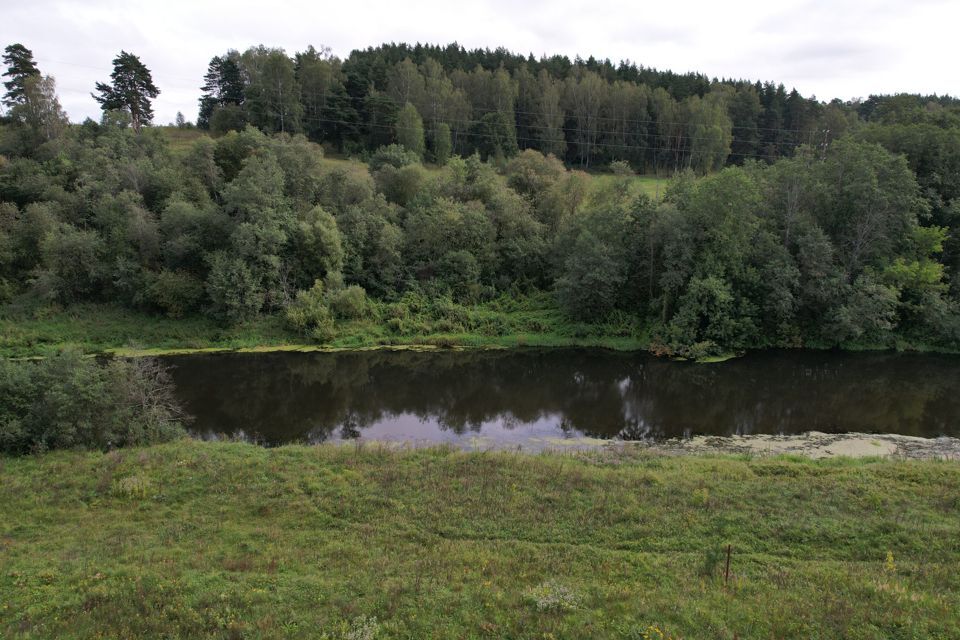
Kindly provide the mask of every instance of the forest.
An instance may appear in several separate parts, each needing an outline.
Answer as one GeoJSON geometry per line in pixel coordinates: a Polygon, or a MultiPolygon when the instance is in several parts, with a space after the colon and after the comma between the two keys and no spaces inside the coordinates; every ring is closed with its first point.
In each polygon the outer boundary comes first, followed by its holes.
{"type": "MultiPolygon", "coordinates": [[[[960,98],[905,93],[826,102],[776,83],[657,70],[634,63],[428,45],[385,44],[337,57],[324,46],[293,53],[260,45],[197,61],[197,111],[163,125],[159,97],[183,90],[160,82],[159,61],[121,50],[88,88],[103,114],[71,122],[43,56],[16,42],[3,49],[0,131],[0,637],[23,638],[580,638],[675,640],[686,638],[960,638],[960,443],[957,424],[960,339],[960,98]]],[[[88,47],[96,22],[117,25],[124,7],[69,7],[42,14],[42,37],[76,32],[88,47]]],[[[222,13],[165,9],[216,41],[231,26],[222,13]]],[[[253,27],[289,30],[292,13],[273,7],[253,27]]],[[[146,52],[168,30],[130,31],[146,52]]]]}
{"type": "Polygon", "coordinates": [[[196,125],[181,116],[173,127],[152,126],[151,100],[161,92],[136,54],[119,53],[110,81],[93,86],[104,117],[71,125],[59,104],[54,79],[42,73],[23,44],[5,48],[6,112],[0,124],[0,299],[4,315],[28,316],[85,303],[119,306],[152,316],[212,318],[226,326],[274,315],[303,338],[326,344],[354,320],[377,325],[384,335],[417,333],[425,316],[448,334],[473,331],[471,309],[546,299],[573,323],[605,323],[645,337],[652,351],[697,358],[761,347],[888,347],[957,350],[960,339],[960,99],[902,94],[826,104],[775,84],[662,72],[625,62],[525,56],[499,51],[391,43],[338,58],[322,47],[294,54],[262,46],[215,56],[203,80],[196,125]],[[651,194],[640,176],[670,177],[665,192],[651,194]],[[350,157],[366,164],[330,161],[350,157]]]}

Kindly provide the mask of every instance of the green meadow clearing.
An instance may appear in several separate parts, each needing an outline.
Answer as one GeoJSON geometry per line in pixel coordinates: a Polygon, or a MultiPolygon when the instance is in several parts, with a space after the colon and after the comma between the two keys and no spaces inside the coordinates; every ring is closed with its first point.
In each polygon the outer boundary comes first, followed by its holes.
{"type": "Polygon", "coordinates": [[[248,444],[186,441],[103,453],[59,452],[0,460],[0,636],[7,638],[758,638],[960,638],[960,465],[954,462],[784,458],[670,457],[625,451],[570,454],[465,453],[447,449],[393,450],[374,446],[287,446],[269,450],[248,444]]]}

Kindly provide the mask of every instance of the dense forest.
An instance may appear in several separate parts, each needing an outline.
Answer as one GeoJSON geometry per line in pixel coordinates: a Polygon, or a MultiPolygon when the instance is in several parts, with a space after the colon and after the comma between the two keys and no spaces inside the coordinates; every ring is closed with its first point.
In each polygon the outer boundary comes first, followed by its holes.
{"type": "Polygon", "coordinates": [[[368,152],[401,136],[417,137],[422,126],[426,143],[415,150],[430,161],[443,163],[450,154],[503,158],[532,148],[584,168],[624,159],[639,171],[671,173],[687,167],[703,172],[752,158],[774,159],[789,154],[800,144],[822,144],[842,134],[850,121],[839,105],[822,105],[774,83],[712,82],[702,75],[659,72],[625,62],[616,67],[608,61],[569,59],[559,56],[537,60],[500,51],[467,51],[455,44],[446,47],[410,46],[400,44],[353,52],[345,61],[311,48],[290,58],[281,50],[256,47],[241,53],[232,50],[211,60],[200,100],[199,126],[221,133],[248,123],[268,132],[301,132],[342,152],[368,152]]]}
{"type": "Polygon", "coordinates": [[[230,324],[262,314],[281,314],[291,328],[321,342],[331,339],[341,322],[366,317],[393,331],[405,332],[425,306],[452,332],[469,328],[465,307],[500,299],[549,294],[573,322],[626,318],[649,333],[655,350],[689,357],[764,346],[882,345],[956,349],[960,342],[960,100],[901,94],[826,105],[776,84],[713,80],[606,61],[526,58],[503,51],[466,51],[461,47],[389,45],[352,53],[344,61],[313,47],[294,56],[262,46],[214,57],[204,80],[197,126],[210,132],[173,151],[163,128],[151,127],[151,101],[159,91],[139,57],[121,51],[110,80],[95,86],[104,118],[71,126],[59,105],[53,80],[40,72],[25,46],[6,47],[6,114],[0,126],[0,302],[11,312],[94,301],[174,316],[202,314],[230,324]],[[637,172],[673,176],[665,196],[654,199],[640,187],[637,172]],[[328,162],[324,155],[348,154],[368,165],[328,162]],[[604,169],[602,180],[583,170],[604,169]]]}

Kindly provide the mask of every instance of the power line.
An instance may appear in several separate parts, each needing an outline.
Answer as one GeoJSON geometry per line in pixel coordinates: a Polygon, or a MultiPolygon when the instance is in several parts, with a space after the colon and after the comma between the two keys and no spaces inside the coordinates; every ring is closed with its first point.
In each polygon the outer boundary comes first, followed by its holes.
{"type": "MultiPolygon", "coordinates": [[[[584,143],[573,141],[575,145],[585,144],[589,148],[616,149],[638,151],[658,151],[684,155],[695,152],[692,142],[697,141],[713,141],[710,137],[640,131],[643,138],[678,142],[676,146],[650,146],[635,144],[588,141],[584,143]]],[[[636,124],[682,127],[690,126],[688,122],[665,121],[653,119],[622,118],[597,114],[590,117],[594,120],[612,122],[619,125],[636,124]]],[[[782,149],[792,149],[800,145],[796,141],[774,141],[763,143],[768,147],[772,145],[778,152],[771,154],[737,152],[731,151],[725,155],[745,158],[776,159],[782,157],[782,149]]],[[[539,125],[531,123],[523,125],[526,129],[558,130],[577,138],[583,136],[600,136],[611,132],[598,129],[583,129],[578,127],[539,125]]],[[[309,116],[301,116],[302,121],[388,129],[394,130],[393,126],[309,116]]],[[[486,114],[495,113],[542,116],[542,112],[537,112],[514,109],[481,109],[469,105],[472,112],[486,114]]],[[[566,138],[560,139],[523,136],[514,136],[518,142],[528,142],[542,145],[553,144],[569,144],[566,138]]],[[[731,130],[744,129],[757,132],[766,131],[785,133],[805,133],[798,129],[731,126],[731,130]]],[[[444,123],[464,127],[481,124],[482,120],[471,119],[439,120],[444,123]]],[[[474,138],[495,139],[499,136],[472,131],[457,130],[456,135],[474,138]]],[[[49,62],[105,71],[102,67],[48,59],[38,61],[49,62]]],[[[364,96],[352,96],[340,93],[336,98],[365,102],[375,94],[364,96]]],[[[562,109],[550,115],[567,117],[567,112],[562,109]]],[[[174,90],[189,90],[175,86],[174,90]]],[[[512,125],[517,128],[514,117],[512,125]]],[[[379,94],[391,99],[387,94],[379,94]]],[[[626,135],[625,131],[616,133],[626,135]]]]}
{"type": "MultiPolygon", "coordinates": [[[[625,135],[632,133],[648,138],[659,138],[672,139],[680,135],[689,140],[713,140],[714,138],[702,136],[692,136],[684,134],[653,133],[645,131],[628,132],[624,131],[619,132],[596,129],[582,129],[578,127],[540,125],[530,124],[523,127],[530,129],[556,130],[579,135],[605,135],[611,133],[625,135]]],[[[441,118],[437,122],[452,125],[469,125],[483,124],[482,120],[469,119],[465,120],[454,120],[441,118]]],[[[767,143],[777,146],[792,147],[798,143],[789,141],[771,141],[767,143]]],[[[804,132],[808,138],[816,132],[804,132]]],[[[519,125],[514,124],[515,128],[520,129],[519,125]]],[[[500,113],[497,111],[490,111],[490,113],[500,113]]],[[[502,112],[507,116],[509,112],[502,112]]],[[[686,122],[683,126],[690,126],[686,122]]],[[[302,120],[307,116],[301,116],[302,120]]]]}
{"type": "MultiPolygon", "coordinates": [[[[592,147],[658,151],[665,151],[671,153],[693,153],[694,151],[688,147],[682,148],[672,148],[599,142],[589,143],[592,147]]],[[[370,127],[395,131],[395,127],[390,125],[371,123],[360,123],[347,120],[323,118],[301,118],[301,120],[306,119],[311,122],[370,127]]],[[[517,136],[513,139],[519,142],[534,142],[542,144],[557,143],[569,144],[565,139],[546,139],[517,136]]],[[[728,152],[726,156],[746,157],[768,159],[778,159],[785,156],[774,154],[755,154],[735,152],[728,152]]],[[[462,131],[456,135],[477,138],[495,140],[500,140],[500,136],[478,132],[462,131]]],[[[678,136],[677,141],[688,139],[683,136],[678,136]]]]}
{"type": "MultiPolygon", "coordinates": [[[[599,114],[591,117],[596,120],[628,124],[654,124],[662,126],[688,126],[689,123],[680,121],[664,121],[656,119],[621,118],[613,116],[604,116],[599,114]]],[[[469,100],[464,91],[464,97],[467,101],[470,108],[475,114],[504,113],[512,113],[516,115],[523,115],[542,116],[542,112],[522,110],[514,108],[510,110],[494,109],[482,109],[469,104],[469,100]]],[[[761,131],[787,133],[810,133],[802,129],[795,129],[780,127],[760,127],[737,125],[731,124],[731,130],[761,131]]],[[[37,58],[37,61],[68,65],[111,73],[112,71],[105,68],[64,61],[37,58]]],[[[346,99],[358,102],[364,102],[373,95],[357,96],[346,94],[337,95],[338,99],[346,99]]],[[[164,77],[185,82],[193,82],[193,80],[175,76],[164,76],[164,77]]],[[[185,91],[194,91],[198,89],[173,86],[174,90],[185,91]]],[[[567,112],[562,109],[553,115],[567,116],[567,112]]],[[[380,94],[393,100],[393,98],[382,91],[380,94]]],[[[639,83],[633,83],[634,86],[649,86],[639,83]]],[[[463,92],[463,88],[453,87],[457,90],[463,92]]],[[[608,82],[604,81],[607,87],[612,85],[608,82]]],[[[681,102],[671,97],[679,105],[681,102]]],[[[784,144],[775,142],[772,144],[784,144]]]]}
{"type": "MultiPolygon", "coordinates": [[[[656,124],[670,126],[687,126],[689,122],[679,121],[664,121],[654,118],[648,119],[628,118],[624,119],[612,116],[593,115],[593,119],[597,120],[636,124],[656,124]]],[[[500,113],[509,114],[507,113],[538,116],[545,115],[541,112],[516,109],[484,109],[474,106],[467,101],[467,105],[473,112],[481,114],[500,113]]],[[[791,133],[806,133],[806,130],[777,127],[757,127],[737,125],[731,125],[731,129],[739,130],[784,132],[791,133]]],[[[391,99],[395,104],[400,103],[384,92],[378,91],[378,95],[368,94],[364,96],[352,96],[348,94],[336,95],[336,99],[345,99],[364,102],[371,97],[385,97],[391,99]]],[[[560,111],[547,114],[567,116],[568,112],[561,107],[560,111]]],[[[671,97],[678,106],[681,102],[671,97]]]]}

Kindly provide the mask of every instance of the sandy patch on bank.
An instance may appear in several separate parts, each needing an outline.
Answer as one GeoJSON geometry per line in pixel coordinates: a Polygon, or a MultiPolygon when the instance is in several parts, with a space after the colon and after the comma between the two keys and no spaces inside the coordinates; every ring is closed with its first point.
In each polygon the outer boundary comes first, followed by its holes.
{"type": "Polygon", "coordinates": [[[932,439],[890,434],[864,434],[860,433],[830,434],[819,432],[810,432],[799,435],[696,436],[688,439],[673,439],[657,442],[600,440],[593,438],[546,438],[529,440],[529,448],[539,450],[581,450],[634,447],[671,455],[696,454],[742,454],[758,456],[771,455],[800,455],[816,459],[842,456],[856,458],[869,457],[960,460],[960,439],[945,437],[932,439]]]}
{"type": "Polygon", "coordinates": [[[755,456],[796,455],[817,459],[833,457],[960,460],[960,438],[947,437],[927,438],[889,434],[866,434],[860,433],[830,434],[819,432],[810,432],[799,435],[766,435],[698,436],[686,439],[672,439],[660,441],[634,441],[608,440],[586,437],[534,437],[510,441],[499,441],[478,434],[459,441],[440,442],[429,440],[393,440],[361,439],[337,442],[342,446],[373,446],[395,450],[442,446],[474,451],[508,450],[531,453],[547,451],[560,452],[591,451],[645,451],[667,455],[697,455],[726,454],[755,456]]]}

